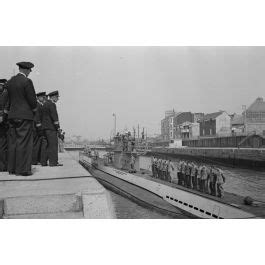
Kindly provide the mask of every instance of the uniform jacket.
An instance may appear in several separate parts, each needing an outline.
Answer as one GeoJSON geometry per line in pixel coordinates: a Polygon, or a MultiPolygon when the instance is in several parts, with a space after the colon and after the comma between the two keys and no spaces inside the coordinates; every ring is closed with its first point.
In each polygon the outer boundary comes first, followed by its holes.
{"type": "Polygon", "coordinates": [[[59,125],[59,120],[57,111],[56,104],[50,100],[48,100],[43,104],[42,109],[42,128],[45,130],[51,130],[56,131],[59,125]]]}
{"type": "Polygon", "coordinates": [[[42,104],[38,102],[37,103],[37,109],[35,113],[34,120],[35,123],[37,124],[41,124],[42,122],[42,104]]]}
{"type": "Polygon", "coordinates": [[[216,180],[217,184],[224,184],[225,182],[225,178],[222,171],[219,169],[217,170],[217,174],[216,174],[217,176],[216,180]]]}
{"type": "Polygon", "coordinates": [[[0,92],[0,116],[3,116],[4,112],[5,113],[7,102],[8,104],[8,95],[6,90],[2,90],[4,91],[0,92]]]}
{"type": "Polygon", "coordinates": [[[34,111],[36,111],[37,103],[35,91],[32,81],[28,78],[21,74],[17,74],[17,75],[13,77],[4,85],[7,90],[8,94],[8,119],[17,119],[34,120],[34,111]]]}
{"type": "Polygon", "coordinates": [[[5,90],[2,92],[0,92],[0,136],[5,135],[6,135],[6,134],[8,127],[7,122],[5,118],[5,109],[6,105],[5,107],[5,102],[7,102],[7,91],[5,90]]]}

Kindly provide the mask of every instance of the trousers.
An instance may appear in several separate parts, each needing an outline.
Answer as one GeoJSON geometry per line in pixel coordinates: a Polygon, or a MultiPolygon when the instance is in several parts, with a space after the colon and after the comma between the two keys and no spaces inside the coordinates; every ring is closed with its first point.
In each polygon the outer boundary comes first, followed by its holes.
{"type": "Polygon", "coordinates": [[[0,172],[6,171],[7,169],[7,135],[5,134],[1,135],[0,133],[0,172]]]}
{"type": "Polygon", "coordinates": [[[35,165],[40,162],[40,155],[41,141],[41,137],[39,136],[36,128],[33,128],[33,147],[32,160],[32,164],[35,165]]]}
{"type": "Polygon", "coordinates": [[[42,136],[40,142],[41,140],[40,147],[40,162],[42,166],[48,165],[47,164],[48,157],[47,154],[47,144],[48,146],[46,136],[42,136]]]}
{"type": "Polygon", "coordinates": [[[14,174],[28,173],[31,172],[32,155],[33,147],[33,120],[9,120],[8,141],[8,172],[14,174]]]}
{"type": "Polygon", "coordinates": [[[45,130],[45,133],[47,141],[47,158],[49,161],[49,165],[57,165],[58,163],[58,140],[57,131],[49,130],[45,130]]]}

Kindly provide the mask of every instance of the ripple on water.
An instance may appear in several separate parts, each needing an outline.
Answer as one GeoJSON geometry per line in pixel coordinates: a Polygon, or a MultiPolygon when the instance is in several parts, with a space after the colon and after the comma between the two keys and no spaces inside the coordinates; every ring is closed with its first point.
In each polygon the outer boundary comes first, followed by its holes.
{"type": "Polygon", "coordinates": [[[162,214],[152,210],[143,207],[131,201],[126,198],[119,195],[113,192],[109,191],[109,192],[111,196],[114,207],[115,207],[116,217],[120,219],[173,219],[173,217],[168,215],[162,214]]]}

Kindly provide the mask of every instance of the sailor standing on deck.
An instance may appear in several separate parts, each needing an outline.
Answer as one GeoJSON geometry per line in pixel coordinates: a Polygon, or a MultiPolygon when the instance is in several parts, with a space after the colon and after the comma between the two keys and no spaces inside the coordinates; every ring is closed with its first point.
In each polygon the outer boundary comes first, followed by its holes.
{"type": "Polygon", "coordinates": [[[198,177],[197,179],[198,171],[198,165],[196,164],[194,164],[195,171],[194,184],[193,188],[196,190],[197,190],[198,186],[198,177]]]}
{"type": "Polygon", "coordinates": [[[192,179],[191,172],[193,167],[193,163],[191,161],[189,164],[189,176],[188,183],[188,187],[190,188],[194,187],[192,185],[192,179]]]}
{"type": "Polygon", "coordinates": [[[167,175],[166,177],[167,169],[167,161],[168,160],[164,159],[162,165],[162,179],[164,180],[168,180],[166,179],[167,175]]]}
{"type": "Polygon", "coordinates": [[[172,160],[168,160],[168,181],[171,182],[172,182],[173,178],[174,180],[176,179],[177,179],[176,173],[177,175],[177,171],[174,166],[174,164],[170,161],[172,160]]]}
{"type": "Polygon", "coordinates": [[[158,161],[156,157],[154,157],[154,169],[153,167],[154,171],[154,175],[153,173],[154,178],[158,178],[157,171],[157,161],[158,161]]]}
{"type": "Polygon", "coordinates": [[[33,138],[33,124],[34,114],[37,109],[37,103],[35,91],[32,81],[28,77],[34,65],[29,62],[20,62],[16,64],[19,66],[19,73],[8,81],[5,86],[8,93],[8,108],[7,106],[9,126],[8,139],[8,168],[9,174],[13,174],[25,176],[32,175],[31,166],[32,160],[33,138]]]}
{"type": "Polygon", "coordinates": [[[214,196],[215,196],[216,193],[215,188],[216,171],[214,167],[213,166],[210,168],[209,179],[209,193],[214,196]]]}
{"type": "Polygon", "coordinates": [[[59,95],[58,91],[54,91],[48,94],[49,98],[44,104],[42,109],[43,111],[42,125],[45,132],[45,134],[47,141],[47,157],[49,161],[49,166],[53,167],[56,166],[62,166],[62,164],[58,163],[58,131],[60,128],[58,115],[56,105],[56,103],[59,99],[59,95]]]}
{"type": "Polygon", "coordinates": [[[205,185],[205,193],[210,194],[210,185],[209,187],[210,182],[210,178],[211,168],[208,166],[206,166],[207,177],[205,185]]]}
{"type": "Polygon", "coordinates": [[[171,171],[175,169],[173,167],[171,161],[172,160],[167,160],[167,167],[166,168],[167,172],[166,170],[167,181],[170,181],[171,183],[171,179],[170,172],[173,172],[171,171]]]}
{"type": "Polygon", "coordinates": [[[185,186],[185,161],[181,161],[181,185],[184,186],[185,186]]]}
{"type": "Polygon", "coordinates": [[[161,179],[162,179],[162,163],[163,165],[162,161],[163,162],[161,158],[158,160],[158,178],[161,179]]]}
{"type": "Polygon", "coordinates": [[[151,165],[152,177],[155,177],[154,174],[155,176],[154,171],[154,166],[155,158],[153,155],[151,158],[151,165]]]}
{"type": "Polygon", "coordinates": [[[166,160],[164,159],[162,159],[162,179],[165,180],[166,180],[166,160]]]}
{"type": "Polygon", "coordinates": [[[6,89],[4,89],[4,84],[8,81],[5,79],[0,79],[0,172],[6,171],[7,169],[7,133],[8,129],[7,116],[7,112],[5,108],[5,105],[7,101],[6,99],[8,95],[6,89]]]}
{"type": "Polygon", "coordinates": [[[197,189],[198,191],[202,191],[202,187],[201,182],[202,184],[201,180],[202,172],[202,165],[200,165],[198,166],[197,175],[197,189]]]}
{"type": "Polygon", "coordinates": [[[190,185],[190,165],[188,161],[185,166],[185,187],[188,187],[189,189],[190,185]]]}
{"type": "Polygon", "coordinates": [[[159,178],[160,177],[159,173],[160,175],[159,171],[160,173],[160,163],[159,165],[160,161],[159,158],[156,158],[155,168],[156,170],[156,178],[159,178]]]}
{"type": "Polygon", "coordinates": [[[193,163],[191,163],[191,174],[190,172],[191,176],[191,180],[192,188],[195,189],[196,189],[196,184],[195,180],[196,176],[196,165],[193,163]]]}
{"type": "Polygon", "coordinates": [[[177,173],[177,184],[180,185],[181,185],[181,161],[180,161],[176,163],[176,167],[175,167],[177,170],[176,175],[177,173]]]}
{"type": "Polygon", "coordinates": [[[182,185],[182,182],[183,178],[182,173],[183,161],[179,161],[178,168],[179,166],[178,180],[178,185],[182,185]]]}
{"type": "Polygon", "coordinates": [[[200,190],[204,193],[206,193],[206,189],[208,174],[206,166],[204,165],[201,170],[201,186],[202,190],[200,190]]]}
{"type": "Polygon", "coordinates": [[[161,179],[162,179],[162,161],[161,157],[158,161],[158,178],[161,179]]]}
{"type": "Polygon", "coordinates": [[[136,172],[135,167],[135,156],[134,158],[133,154],[131,154],[130,167],[129,173],[135,173],[136,172]]]}
{"type": "Polygon", "coordinates": [[[186,174],[185,176],[186,170],[186,163],[184,160],[182,163],[182,185],[185,186],[186,184],[186,174]]]}
{"type": "Polygon", "coordinates": [[[217,174],[216,178],[217,192],[217,196],[221,198],[224,196],[224,192],[223,185],[225,182],[225,178],[222,170],[221,169],[217,169],[216,176],[217,174]]]}

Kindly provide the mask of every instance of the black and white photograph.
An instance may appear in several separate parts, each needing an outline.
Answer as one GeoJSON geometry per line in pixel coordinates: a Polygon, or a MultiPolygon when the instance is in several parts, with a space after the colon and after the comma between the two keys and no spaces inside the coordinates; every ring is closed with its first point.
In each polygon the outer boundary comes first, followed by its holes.
{"type": "Polygon", "coordinates": [[[244,219],[265,217],[265,110],[263,72],[265,65],[265,47],[141,47],[1,47],[1,182],[1,218],[99,218],[146,219],[183,218],[244,219]]]}
{"type": "Polygon", "coordinates": [[[265,76],[264,4],[259,1],[169,0],[160,1],[140,0],[55,1],[12,0],[1,3],[0,64],[0,232],[1,263],[6,264],[48,265],[53,264],[113,264],[117,265],[158,264],[215,264],[262,264],[265,210],[265,76]]]}

